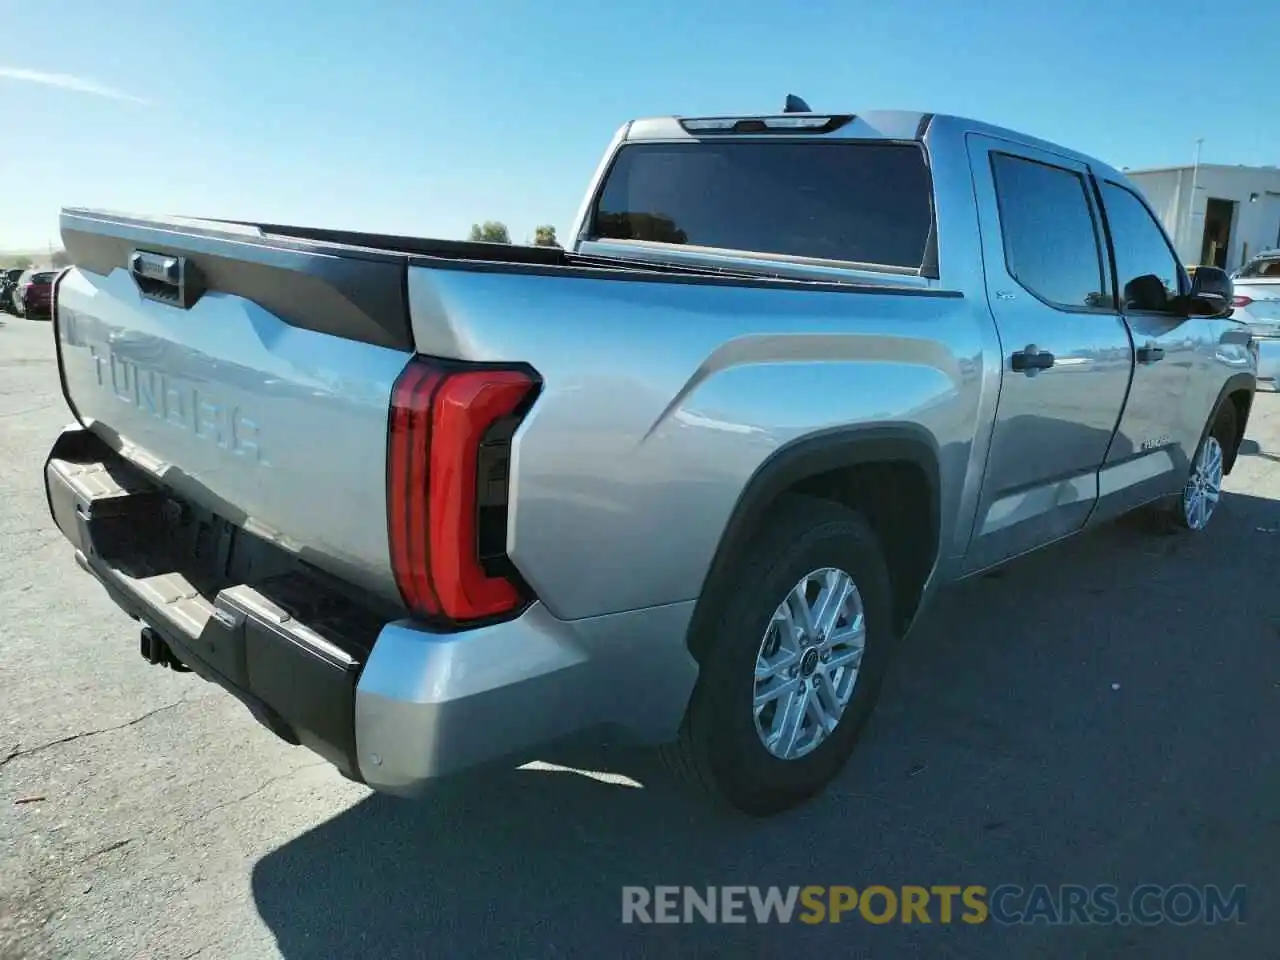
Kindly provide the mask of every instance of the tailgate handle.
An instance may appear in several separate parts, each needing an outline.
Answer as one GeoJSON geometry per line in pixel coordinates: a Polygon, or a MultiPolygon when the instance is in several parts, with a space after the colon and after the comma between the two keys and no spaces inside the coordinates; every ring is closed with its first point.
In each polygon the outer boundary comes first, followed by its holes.
{"type": "Polygon", "coordinates": [[[141,295],[145,298],[186,309],[195,303],[205,289],[197,267],[185,257],[134,249],[129,258],[129,271],[141,295]]]}

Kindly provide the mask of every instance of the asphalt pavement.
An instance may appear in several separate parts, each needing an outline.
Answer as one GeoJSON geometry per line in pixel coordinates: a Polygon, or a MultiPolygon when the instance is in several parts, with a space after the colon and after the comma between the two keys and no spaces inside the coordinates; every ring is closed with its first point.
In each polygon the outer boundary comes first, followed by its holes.
{"type": "Polygon", "coordinates": [[[1246,445],[1211,528],[1201,537],[1157,537],[1123,521],[944,593],[900,651],[877,713],[847,770],[824,798],[782,817],[761,823],[723,815],[679,790],[648,752],[612,750],[550,757],[541,768],[492,771],[443,784],[420,803],[379,797],[260,728],[237,702],[207,683],[146,665],[138,655],[137,628],[79,568],[48,516],[40,472],[51,438],[71,418],[60,393],[49,323],[3,316],[0,334],[0,957],[167,958],[525,957],[835,956],[1248,958],[1276,956],[1280,777],[1280,588],[1280,400],[1260,395],[1246,445]],[[835,925],[622,925],[623,885],[1023,885],[1245,885],[1245,923],[1063,925],[868,923],[854,915],[835,925]]]}

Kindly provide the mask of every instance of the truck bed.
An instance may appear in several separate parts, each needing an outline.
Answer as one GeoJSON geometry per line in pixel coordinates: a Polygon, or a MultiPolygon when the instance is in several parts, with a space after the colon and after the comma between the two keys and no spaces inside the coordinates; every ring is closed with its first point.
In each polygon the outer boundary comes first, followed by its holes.
{"type": "Polygon", "coordinates": [[[206,291],[246,297],[296,327],[405,351],[413,346],[405,279],[409,266],[455,264],[474,270],[582,270],[615,274],[638,271],[650,274],[752,279],[761,274],[699,266],[652,263],[573,253],[557,248],[423,238],[242,221],[141,216],[69,207],[60,217],[64,245],[74,265],[103,276],[125,266],[135,249],[183,257],[200,270],[206,291]]]}
{"type": "Polygon", "coordinates": [[[740,271],[634,262],[551,249],[421,239],[228,221],[160,219],[67,209],[62,216],[64,243],[76,266],[59,279],[56,322],[65,395],[82,423],[166,489],[360,589],[398,603],[386,531],[388,414],[395,382],[415,353],[454,363],[527,364],[543,383],[536,405],[512,442],[509,550],[512,561],[555,615],[573,618],[692,597],[743,478],[802,425],[850,423],[923,409],[962,388],[966,408],[936,407],[949,418],[975,415],[976,394],[956,356],[938,352],[940,330],[972,357],[984,350],[985,329],[960,294],[887,275],[881,284],[800,280],[740,271]],[[703,532],[697,549],[674,565],[652,546],[633,542],[632,515],[663,516],[703,532]],[[760,407],[755,400],[774,388],[793,393],[796,376],[814,387],[785,407],[760,407]],[[865,389],[851,408],[842,384],[855,370],[865,389]],[[138,250],[151,265],[134,269],[138,250]]]}

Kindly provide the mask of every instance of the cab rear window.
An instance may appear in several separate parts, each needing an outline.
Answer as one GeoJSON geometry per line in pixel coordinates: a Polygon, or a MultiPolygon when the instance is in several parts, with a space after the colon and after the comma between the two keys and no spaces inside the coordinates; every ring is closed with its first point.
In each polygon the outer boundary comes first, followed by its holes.
{"type": "Polygon", "coordinates": [[[924,264],[933,215],[930,178],[923,149],[917,144],[850,141],[832,142],[767,141],[703,142],[638,144],[622,147],[611,167],[593,213],[592,236],[598,239],[646,241],[794,257],[918,269],[924,264]]]}

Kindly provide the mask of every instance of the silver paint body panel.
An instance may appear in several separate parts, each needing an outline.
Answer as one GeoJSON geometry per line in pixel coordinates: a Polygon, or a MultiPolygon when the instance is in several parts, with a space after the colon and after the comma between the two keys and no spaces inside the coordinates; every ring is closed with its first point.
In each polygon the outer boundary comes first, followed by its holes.
{"type": "Polygon", "coordinates": [[[856,424],[912,424],[942,441],[944,541],[959,551],[968,532],[952,529],[961,513],[987,382],[981,372],[998,363],[995,335],[985,303],[970,298],[626,281],[424,269],[410,270],[409,286],[418,348],[474,361],[527,361],[544,377],[543,393],[514,438],[508,553],[544,604],[558,617],[574,619],[697,598],[728,520],[750,478],[781,446],[817,431],[856,424]]]}

